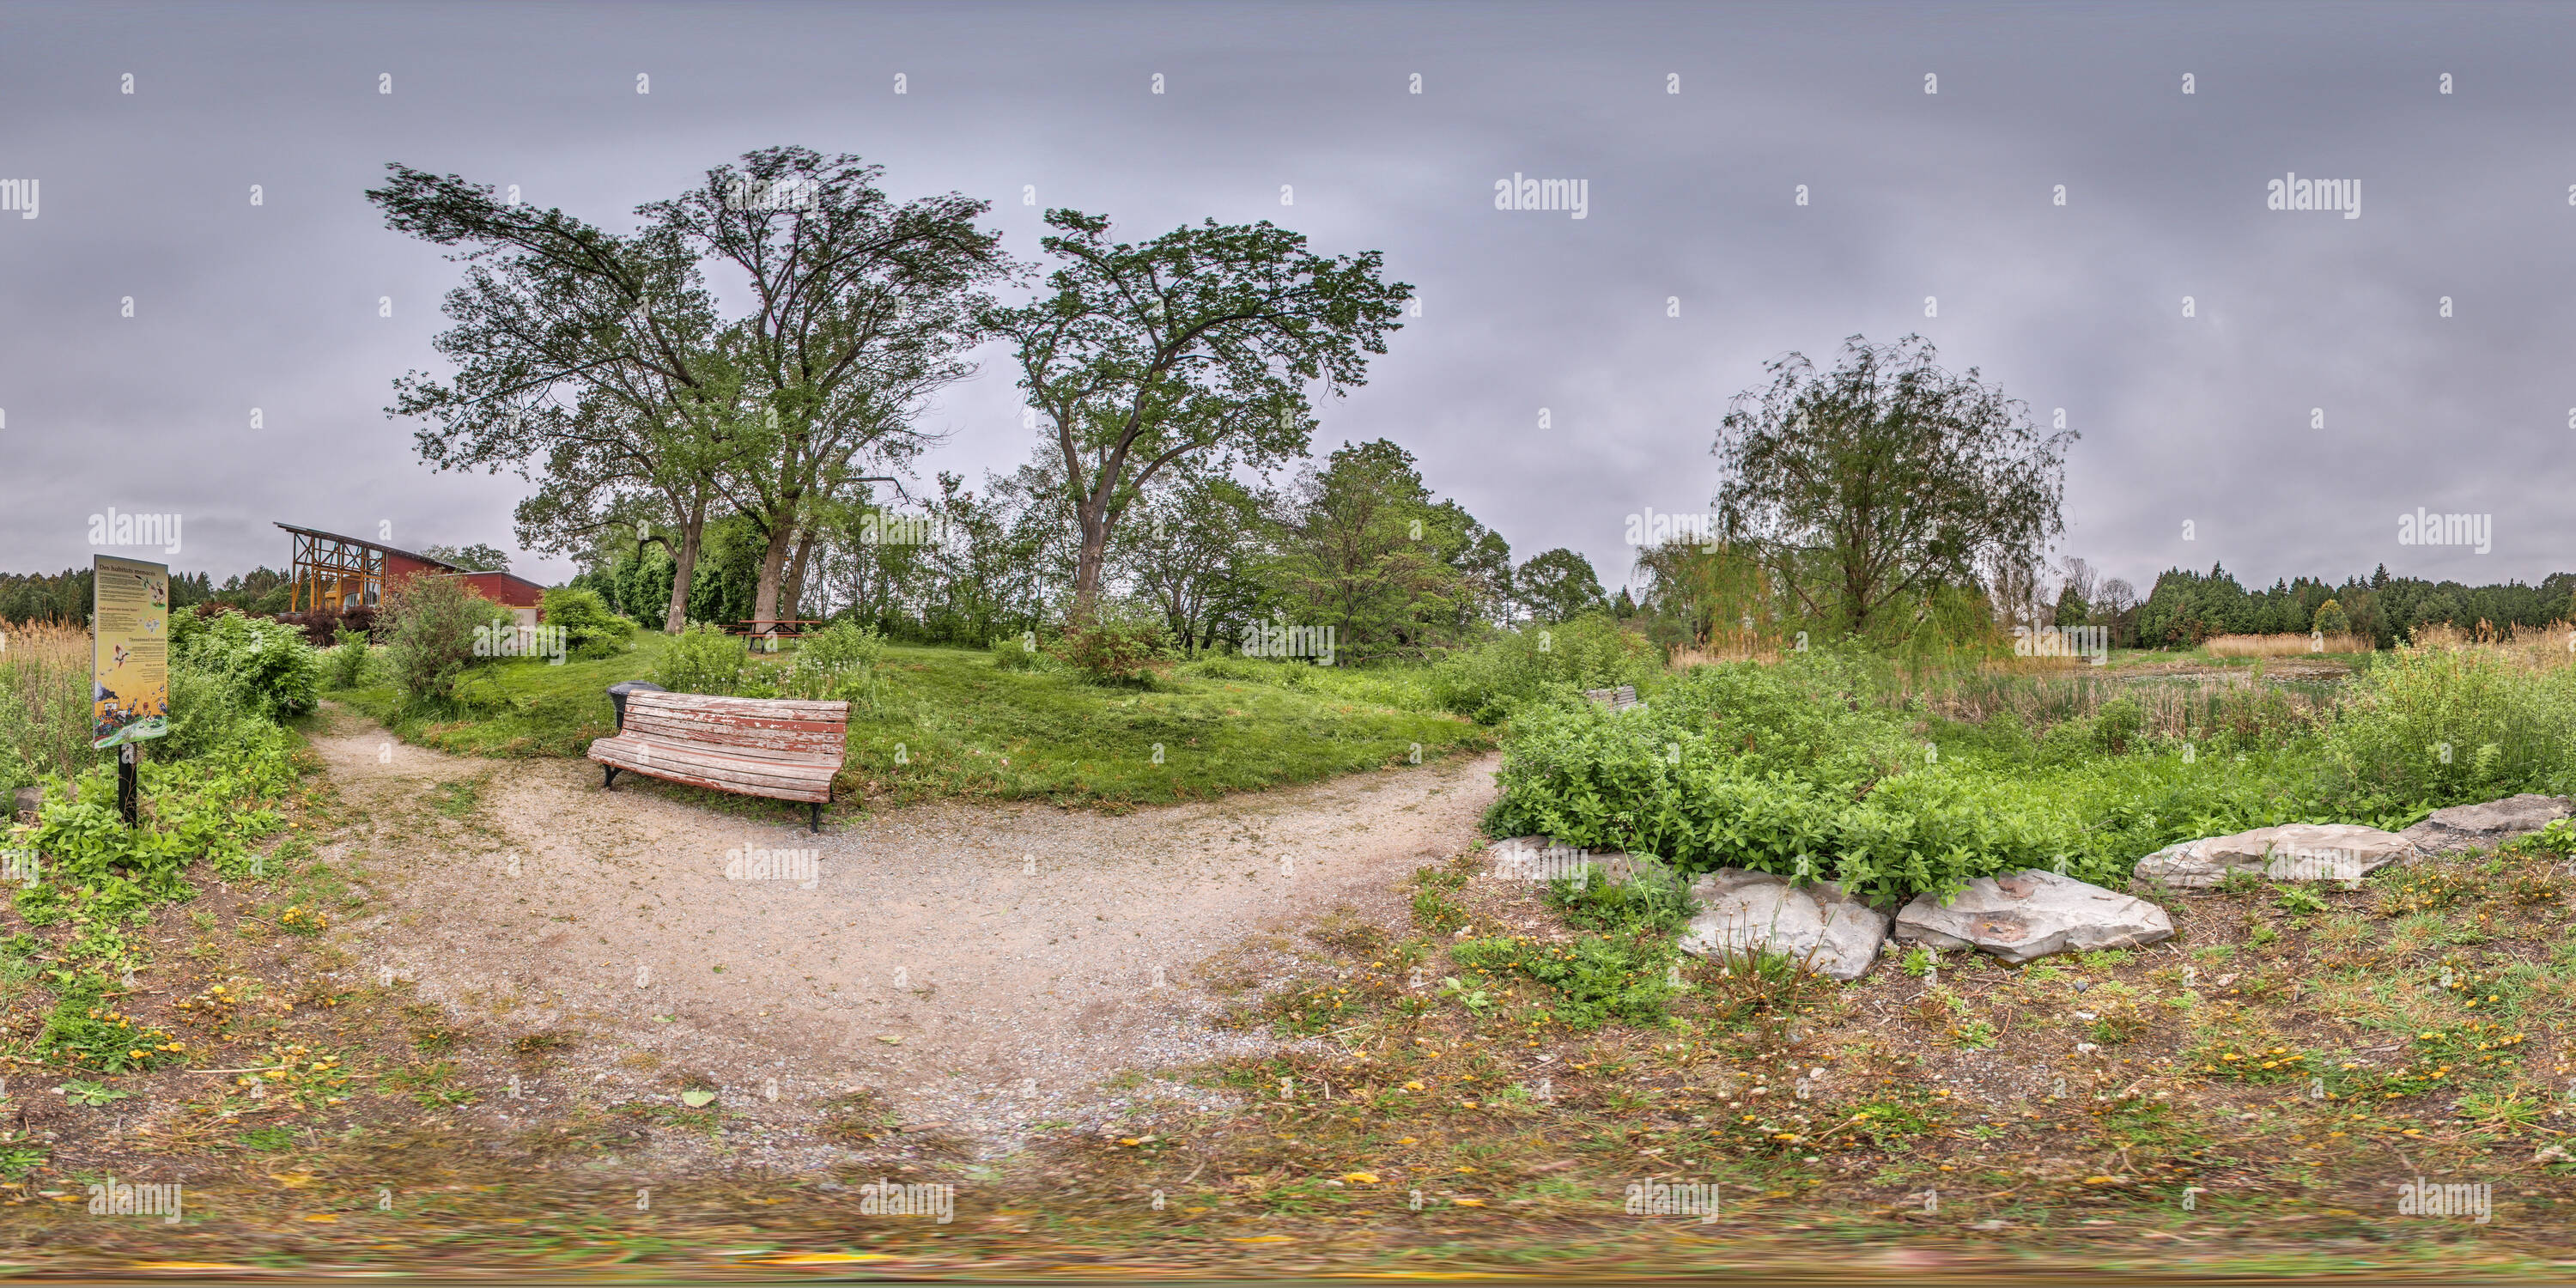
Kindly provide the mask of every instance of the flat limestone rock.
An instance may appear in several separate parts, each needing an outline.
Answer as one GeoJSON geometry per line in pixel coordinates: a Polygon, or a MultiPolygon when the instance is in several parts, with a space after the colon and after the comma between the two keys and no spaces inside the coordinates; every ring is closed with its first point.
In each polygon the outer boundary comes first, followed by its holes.
{"type": "Polygon", "coordinates": [[[2169,916],[2153,903],[2035,868],[2007,876],[1973,879],[1947,907],[1929,893],[1917,897],[1896,916],[1894,933],[1899,940],[1941,948],[1973,948],[2014,964],[2061,952],[2127,948],[2161,942],[2175,933],[2169,916]]]}
{"type": "Polygon", "coordinates": [[[2354,824],[2286,824],[2174,844],[2140,859],[2132,875],[2173,888],[2207,888],[2238,872],[2254,873],[2275,881],[2325,880],[2357,881],[2370,873],[2420,853],[2408,836],[2354,824]]]}
{"type": "Polygon", "coordinates": [[[2550,822],[2571,816],[2570,802],[2565,798],[2526,792],[2498,801],[2439,809],[2401,834],[2424,853],[2442,853],[2476,847],[2490,847],[2541,830],[2550,822]]]}
{"type": "Polygon", "coordinates": [[[1887,939],[1889,917],[1846,895],[1831,883],[1793,884],[1788,877],[1724,867],[1701,878],[1690,888],[1701,909],[1687,926],[1678,944],[1683,951],[1705,957],[1757,949],[1782,954],[1840,982],[1857,979],[1871,968],[1887,939]]]}

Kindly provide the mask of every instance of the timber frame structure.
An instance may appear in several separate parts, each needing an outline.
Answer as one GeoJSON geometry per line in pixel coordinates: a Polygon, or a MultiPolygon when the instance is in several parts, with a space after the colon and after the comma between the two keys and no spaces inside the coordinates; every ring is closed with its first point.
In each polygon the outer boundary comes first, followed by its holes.
{"type": "Polygon", "coordinates": [[[294,537],[289,612],[309,612],[324,608],[340,611],[346,603],[377,607],[385,588],[389,557],[397,573],[433,569],[446,572],[470,571],[445,562],[356,538],[278,523],[294,537]]]}

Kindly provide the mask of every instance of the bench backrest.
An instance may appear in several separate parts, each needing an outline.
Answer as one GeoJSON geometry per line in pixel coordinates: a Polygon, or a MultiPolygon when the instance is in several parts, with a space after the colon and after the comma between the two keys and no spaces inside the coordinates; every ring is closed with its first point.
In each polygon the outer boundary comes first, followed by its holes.
{"type": "Polygon", "coordinates": [[[627,698],[625,732],[696,743],[797,755],[827,756],[835,764],[844,756],[848,703],[840,701],[741,698],[677,693],[634,693],[627,698]]]}

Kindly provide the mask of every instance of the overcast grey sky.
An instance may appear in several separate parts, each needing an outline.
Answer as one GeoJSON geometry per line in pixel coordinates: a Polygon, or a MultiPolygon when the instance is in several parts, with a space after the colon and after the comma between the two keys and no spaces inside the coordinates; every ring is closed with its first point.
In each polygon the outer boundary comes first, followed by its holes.
{"type": "MultiPolygon", "coordinates": [[[[1913,332],[2074,430],[2063,548],[2146,587],[2163,567],[2223,562],[2245,580],[2391,571],[2484,583],[2576,567],[2568,443],[2575,438],[2576,5],[1654,5],[1565,5],[10,4],[0,8],[0,180],[36,181],[37,217],[0,209],[0,570],[87,565],[89,516],[107,509],[185,516],[177,568],[227,574],[289,559],[275,520],[420,544],[511,544],[517,478],[431,473],[384,411],[394,376],[438,363],[429,343],[458,267],[387,229],[362,196],[390,160],[504,186],[613,228],[747,149],[789,142],[881,162],[897,198],[953,190],[988,199],[1011,253],[1035,259],[1044,208],[1100,211],[1138,239],[1199,219],[1279,221],[1328,254],[1377,249],[1424,303],[1352,397],[1324,408],[1317,448],[1387,436],[1419,456],[1427,482],[1503,533],[1519,557],[1572,545],[1614,586],[1628,575],[1627,515],[1707,509],[1718,417],[1773,355],[1913,332]],[[2492,552],[2399,545],[2398,515],[2418,508],[2493,515],[2492,552]],[[1587,215],[1494,209],[1494,182],[1514,174],[1585,181],[1587,215]],[[2358,182],[2360,215],[2266,209],[2267,182],[2290,174],[2358,182]]],[[[924,414],[948,440],[922,463],[978,476],[1030,457],[1005,354],[924,414]]],[[[518,570],[552,582],[570,563],[523,556],[518,570]]]]}

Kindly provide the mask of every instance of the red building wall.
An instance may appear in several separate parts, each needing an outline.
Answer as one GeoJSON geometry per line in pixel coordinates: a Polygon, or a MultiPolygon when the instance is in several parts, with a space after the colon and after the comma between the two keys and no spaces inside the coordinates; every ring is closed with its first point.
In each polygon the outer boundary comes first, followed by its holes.
{"type": "Polygon", "coordinates": [[[512,574],[496,572],[462,574],[465,583],[483,597],[506,608],[539,608],[543,588],[512,574]]]}

